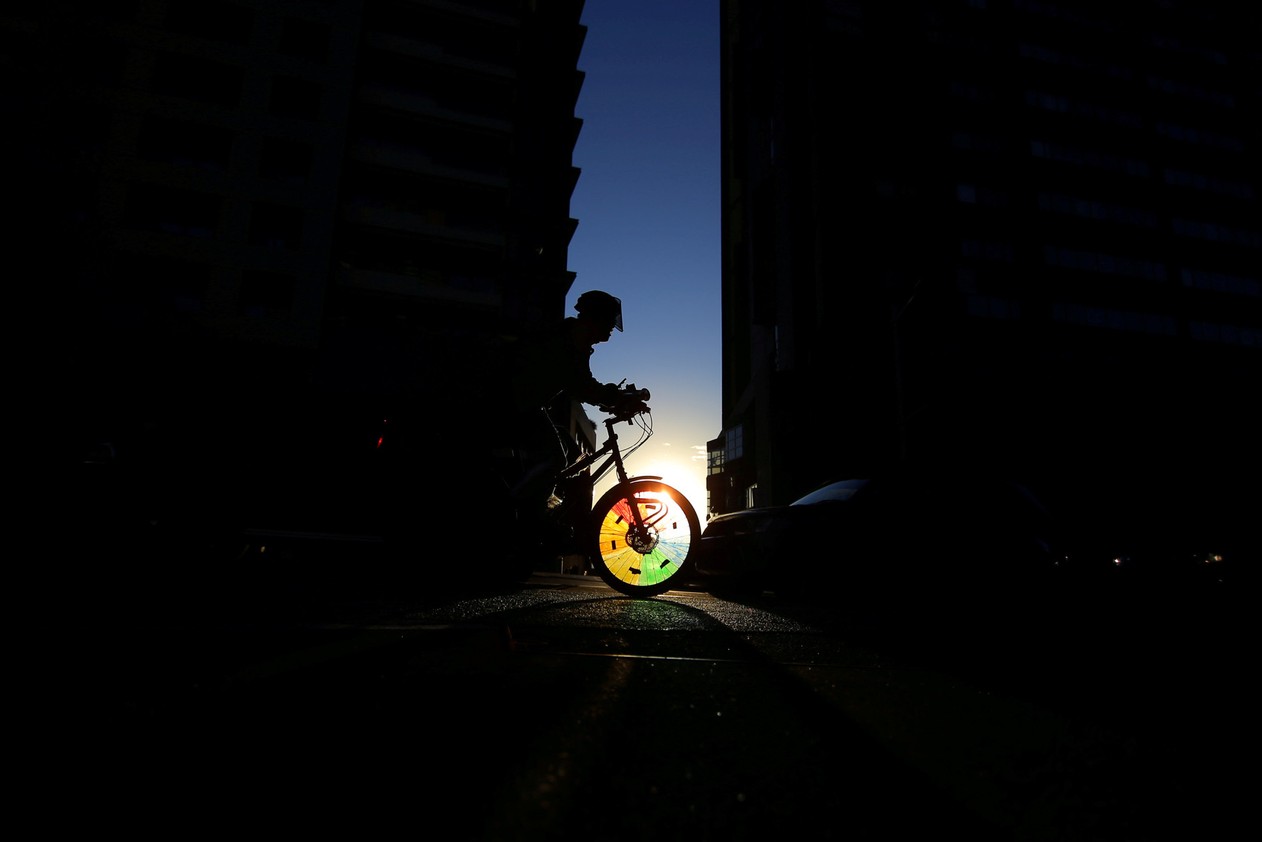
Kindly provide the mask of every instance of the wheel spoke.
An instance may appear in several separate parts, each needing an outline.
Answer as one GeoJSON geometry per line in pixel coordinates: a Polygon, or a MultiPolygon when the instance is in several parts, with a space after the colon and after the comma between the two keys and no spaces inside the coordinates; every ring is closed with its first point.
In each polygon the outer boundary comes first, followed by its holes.
{"type": "Polygon", "coordinates": [[[676,490],[659,482],[632,480],[630,494],[625,486],[606,493],[597,506],[596,512],[599,554],[597,565],[602,578],[614,588],[633,596],[650,596],[664,592],[688,565],[691,549],[699,538],[701,528],[689,502],[676,490]]]}

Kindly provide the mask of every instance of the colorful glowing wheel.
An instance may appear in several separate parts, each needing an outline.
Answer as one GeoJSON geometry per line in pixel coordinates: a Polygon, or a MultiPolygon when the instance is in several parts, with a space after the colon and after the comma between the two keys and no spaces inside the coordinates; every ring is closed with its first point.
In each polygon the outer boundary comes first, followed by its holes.
{"type": "Polygon", "coordinates": [[[686,497],[676,489],[659,481],[633,478],[626,484],[616,486],[602,495],[593,509],[592,534],[592,561],[603,581],[621,593],[636,597],[651,597],[686,584],[691,573],[692,551],[700,540],[701,528],[696,511],[686,497]]]}

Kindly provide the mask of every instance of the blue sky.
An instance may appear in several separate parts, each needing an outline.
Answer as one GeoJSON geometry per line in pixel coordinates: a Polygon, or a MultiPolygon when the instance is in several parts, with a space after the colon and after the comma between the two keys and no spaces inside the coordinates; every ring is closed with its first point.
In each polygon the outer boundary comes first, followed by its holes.
{"type": "MultiPolygon", "coordinates": [[[[587,0],[581,21],[589,28],[578,63],[585,76],[575,113],[584,121],[572,159],[581,172],[569,209],[579,225],[569,248],[568,265],[578,275],[567,303],[571,316],[577,295],[588,289],[602,289],[622,299],[625,330],[597,348],[592,360],[593,374],[602,381],[633,383],[651,390],[654,436],[627,462],[631,474],[658,473],[690,497],[704,522],[705,443],[721,431],[719,60],[719,0],[587,0]]],[[[618,428],[623,447],[639,439],[636,428],[618,428]]],[[[588,414],[599,424],[600,414],[591,407],[588,414]]]]}

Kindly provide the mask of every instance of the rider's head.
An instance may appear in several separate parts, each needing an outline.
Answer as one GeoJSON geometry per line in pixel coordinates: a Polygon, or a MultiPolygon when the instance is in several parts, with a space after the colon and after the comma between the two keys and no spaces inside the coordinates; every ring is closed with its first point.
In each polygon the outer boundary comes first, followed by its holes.
{"type": "Polygon", "coordinates": [[[575,308],[579,315],[580,320],[588,320],[596,326],[610,334],[615,327],[618,331],[623,331],[621,305],[620,299],[599,290],[591,290],[581,294],[575,303],[575,308]]]}

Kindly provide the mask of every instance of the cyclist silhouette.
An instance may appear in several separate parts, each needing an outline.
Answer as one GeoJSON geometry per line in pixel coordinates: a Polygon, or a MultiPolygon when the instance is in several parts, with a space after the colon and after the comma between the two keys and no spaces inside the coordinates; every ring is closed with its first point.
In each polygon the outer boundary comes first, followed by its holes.
{"type": "Polygon", "coordinates": [[[622,391],[617,384],[599,382],[590,371],[590,359],[597,344],[608,341],[615,329],[623,331],[620,299],[598,289],[581,293],[575,304],[576,317],[567,317],[552,327],[524,338],[513,346],[511,388],[517,443],[528,472],[517,493],[530,509],[544,510],[554,490],[553,476],[573,458],[572,446],[567,444],[571,401],[594,405],[614,404],[622,391]]]}

